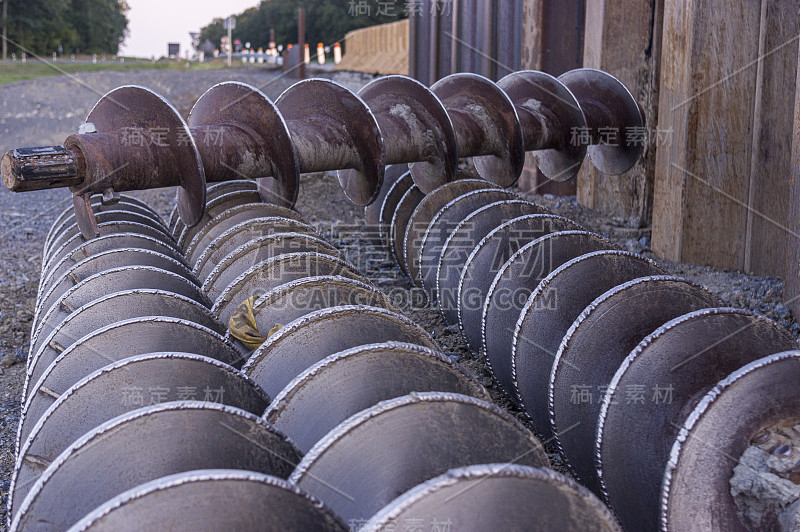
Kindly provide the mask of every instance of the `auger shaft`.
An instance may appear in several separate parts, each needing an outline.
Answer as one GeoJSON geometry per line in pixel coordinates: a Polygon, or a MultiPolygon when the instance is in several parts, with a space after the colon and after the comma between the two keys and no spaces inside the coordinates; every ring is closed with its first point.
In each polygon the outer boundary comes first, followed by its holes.
{"type": "Polygon", "coordinates": [[[603,142],[602,130],[612,128],[623,136],[643,123],[640,109],[628,91],[612,75],[583,68],[566,73],[558,80],[540,72],[517,72],[496,83],[475,74],[455,74],[445,77],[429,88],[403,75],[381,78],[365,86],[357,95],[335,82],[320,79],[304,80],[290,87],[273,103],[260,91],[243,83],[228,82],[211,87],[196,103],[186,123],[167,101],[145,88],[128,86],[112,90],[97,103],[79,134],[69,136],[63,146],[12,150],[3,157],[0,169],[4,183],[12,192],[67,187],[83,199],[75,201],[83,234],[89,239],[97,234],[96,224],[84,198],[101,192],[106,202],[114,202],[115,192],[179,185],[180,216],[187,226],[195,225],[203,214],[205,183],[244,179],[257,179],[262,200],[290,207],[296,202],[300,174],[336,170],[346,195],[356,204],[368,205],[378,196],[387,164],[408,163],[415,183],[424,194],[456,178],[458,158],[473,157],[479,175],[503,188],[512,185],[522,172],[525,151],[539,151],[539,168],[551,179],[564,180],[576,175],[589,143],[593,160],[603,172],[616,173],[627,170],[641,154],[641,146],[610,146],[603,142]],[[576,127],[589,130],[579,143],[573,143],[576,127]]]}

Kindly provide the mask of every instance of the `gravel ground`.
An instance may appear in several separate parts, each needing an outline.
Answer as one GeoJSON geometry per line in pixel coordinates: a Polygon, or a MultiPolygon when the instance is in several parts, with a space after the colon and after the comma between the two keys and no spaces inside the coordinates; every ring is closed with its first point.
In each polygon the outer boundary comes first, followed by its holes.
{"type": "MultiPolygon", "coordinates": [[[[169,99],[185,116],[193,103],[207,88],[220,81],[235,79],[259,86],[273,99],[294,81],[273,74],[242,68],[230,71],[146,71],[127,73],[88,73],[75,76],[26,81],[0,86],[0,154],[16,146],[58,144],[78,126],[100,95],[114,87],[125,84],[139,84],[152,88],[169,99]]],[[[66,190],[44,191],[15,195],[0,186],[0,357],[3,361],[0,378],[0,529],[5,525],[5,505],[13,462],[14,440],[19,414],[19,400],[24,372],[22,360],[27,353],[30,327],[41,265],[41,246],[52,221],[69,203],[70,196],[66,190]]],[[[363,211],[347,200],[334,177],[322,174],[303,176],[298,210],[384,290],[393,296],[407,314],[431,332],[447,354],[455,357],[489,389],[494,400],[522,419],[492,384],[486,365],[467,348],[456,327],[448,327],[437,311],[423,305],[411,295],[411,284],[383,251],[377,249],[360,234],[364,226],[363,211]]],[[[749,308],[776,320],[800,338],[800,328],[782,302],[782,282],[778,279],[664,261],[656,261],[671,273],[684,276],[706,286],[732,306],[749,308]]],[[[574,197],[558,198],[525,193],[526,197],[593,230],[605,235],[623,247],[654,259],[649,247],[650,230],[629,228],[623,220],[617,220],[578,205],[574,197]]],[[[164,217],[169,213],[174,200],[173,191],[142,191],[134,194],[147,201],[164,217]]],[[[337,74],[336,80],[356,90],[367,81],[371,76],[337,74]]],[[[556,469],[563,470],[552,446],[547,447],[556,469]]]]}

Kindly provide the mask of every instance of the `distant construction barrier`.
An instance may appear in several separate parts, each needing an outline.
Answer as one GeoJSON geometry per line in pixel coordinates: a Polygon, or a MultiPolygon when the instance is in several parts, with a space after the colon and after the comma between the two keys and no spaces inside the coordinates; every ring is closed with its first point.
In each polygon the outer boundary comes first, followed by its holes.
{"type": "Polygon", "coordinates": [[[399,74],[408,75],[409,69],[409,20],[405,20],[368,27],[348,32],[345,37],[345,53],[341,63],[336,66],[335,70],[347,70],[369,72],[375,72],[383,74],[399,74]]]}

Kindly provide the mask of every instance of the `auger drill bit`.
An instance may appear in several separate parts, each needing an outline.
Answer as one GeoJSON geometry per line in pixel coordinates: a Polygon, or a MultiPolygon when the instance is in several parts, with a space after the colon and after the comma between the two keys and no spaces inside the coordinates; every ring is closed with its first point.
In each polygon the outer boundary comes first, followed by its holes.
{"type": "Polygon", "coordinates": [[[459,157],[473,157],[473,162],[481,177],[504,188],[514,184],[523,170],[524,158],[524,138],[522,128],[512,101],[498,85],[486,78],[476,74],[466,73],[448,75],[432,85],[431,89],[445,106],[455,129],[459,157]]]}
{"type": "Polygon", "coordinates": [[[550,180],[565,181],[577,175],[587,151],[594,165],[603,173],[617,175],[629,170],[644,150],[644,117],[640,107],[626,87],[612,75],[598,70],[581,68],[570,71],[557,78],[540,71],[522,71],[511,73],[497,83],[514,103],[522,127],[526,152],[535,152],[539,170],[550,180]]]}
{"type": "Polygon", "coordinates": [[[257,177],[260,197],[265,201],[291,207],[296,200],[299,180],[299,169],[287,127],[277,109],[263,93],[245,84],[229,82],[214,86],[199,99],[189,115],[190,128],[173,106],[163,98],[146,88],[134,86],[124,86],[109,92],[95,105],[78,133],[67,138],[63,146],[15,149],[3,156],[1,168],[3,181],[10,190],[19,192],[69,186],[73,193],[76,218],[82,234],[87,238],[98,236],[99,230],[89,197],[103,193],[103,203],[114,203],[118,192],[174,186],[178,185],[178,211],[184,224],[191,227],[200,221],[204,212],[206,183],[257,177]]]}
{"type": "Polygon", "coordinates": [[[385,143],[387,164],[408,163],[415,185],[426,194],[439,186],[456,178],[459,153],[456,143],[456,132],[446,109],[434,92],[414,79],[404,76],[394,75],[376,79],[362,88],[358,94],[375,116],[385,143]]]}
{"type": "Polygon", "coordinates": [[[383,182],[385,167],[385,149],[382,135],[375,118],[367,105],[352,91],[332,81],[323,79],[310,79],[296,83],[284,91],[276,100],[276,104],[288,125],[298,162],[302,173],[338,170],[338,178],[347,197],[356,204],[364,206],[375,200],[383,182]],[[343,172],[352,168],[356,172],[343,172]]]}
{"type": "Polygon", "coordinates": [[[574,176],[587,150],[596,166],[605,173],[619,174],[630,168],[643,150],[643,119],[641,109],[626,88],[612,76],[587,68],[564,73],[558,80],[540,72],[529,71],[512,74],[497,84],[476,74],[452,74],[428,88],[407,77],[393,76],[375,80],[357,94],[334,82],[322,79],[305,80],[290,87],[273,103],[259,89],[234,81],[213,86],[196,102],[186,124],[173,106],[149,89],[127,85],[109,92],[95,105],[78,133],[67,138],[63,146],[13,149],[4,156],[0,165],[3,181],[10,190],[19,192],[68,186],[73,193],[77,222],[86,239],[100,234],[89,197],[103,193],[103,204],[116,202],[118,192],[179,185],[178,211],[184,224],[191,227],[200,221],[205,204],[205,183],[255,178],[261,200],[292,208],[297,198],[300,173],[336,170],[345,194],[356,204],[369,205],[380,193],[386,164],[408,163],[416,186],[425,194],[457,177],[457,158],[472,157],[479,175],[503,188],[514,184],[522,171],[525,151],[539,151],[539,166],[550,179],[564,180],[574,176]],[[604,135],[606,129],[625,140],[612,144],[604,135]]]}
{"type": "Polygon", "coordinates": [[[69,187],[72,192],[76,218],[83,235],[89,239],[97,236],[99,231],[90,200],[93,194],[103,194],[105,203],[113,203],[118,192],[173,186],[178,186],[178,206],[181,217],[187,225],[193,225],[202,217],[205,203],[205,174],[198,149],[187,125],[173,106],[163,98],[145,87],[123,86],[111,91],[101,98],[90,112],[78,133],[68,137],[62,146],[14,149],[4,155],[0,166],[3,182],[12,191],[19,192],[64,187],[69,187]]]}

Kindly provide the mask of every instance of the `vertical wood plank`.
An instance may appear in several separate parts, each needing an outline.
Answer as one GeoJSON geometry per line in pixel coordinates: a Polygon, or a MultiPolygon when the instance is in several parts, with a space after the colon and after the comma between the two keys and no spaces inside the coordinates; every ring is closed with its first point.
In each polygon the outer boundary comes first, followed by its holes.
{"type": "Polygon", "coordinates": [[[797,36],[800,29],[798,18],[800,2],[796,0],[763,0],[762,14],[754,127],[748,206],[747,235],[745,243],[745,271],[763,275],[781,276],[783,272],[784,244],[790,234],[785,226],[788,214],[793,120],[792,112],[786,112],[794,106],[798,56],[797,36]]]}
{"type": "MultiPolygon", "coordinates": [[[[604,70],[619,78],[628,88],[643,108],[648,126],[652,131],[657,120],[658,106],[658,89],[660,58],[660,37],[663,14],[663,0],[636,0],[614,1],[599,0],[586,3],[586,26],[584,40],[584,66],[604,70]]],[[[580,203],[612,215],[628,219],[632,224],[647,225],[651,217],[657,134],[651,133],[647,138],[647,144],[643,156],[635,166],[623,175],[615,176],[605,175],[598,171],[587,160],[577,177],[577,196],[580,203]]]]}
{"type": "Polygon", "coordinates": [[[665,3],[661,82],[659,104],[659,130],[672,132],[670,146],[660,145],[656,157],[656,174],[653,225],[653,249],[659,255],[668,259],[738,269],[744,266],[747,208],[752,149],[754,105],[757,74],[754,60],[758,55],[762,3],[758,0],[698,0],[692,3],[669,1],[665,3]]]}
{"type": "Polygon", "coordinates": [[[792,147],[790,165],[787,226],[790,231],[787,240],[783,279],[784,279],[784,297],[796,320],[800,320],[800,228],[797,223],[800,219],[800,50],[797,41],[792,48],[798,52],[798,59],[796,63],[797,76],[794,94],[792,147]]]}

